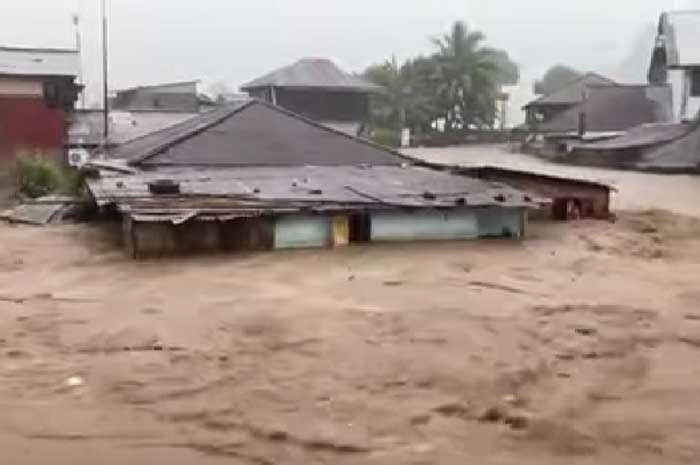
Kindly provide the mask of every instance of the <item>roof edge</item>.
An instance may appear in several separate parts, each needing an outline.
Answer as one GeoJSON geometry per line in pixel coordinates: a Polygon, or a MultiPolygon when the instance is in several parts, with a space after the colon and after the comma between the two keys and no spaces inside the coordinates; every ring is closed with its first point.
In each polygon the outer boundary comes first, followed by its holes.
{"type": "Polygon", "coordinates": [[[79,54],[79,50],[71,48],[47,48],[33,47],[11,46],[6,46],[0,45],[0,51],[30,52],[41,53],[64,53],[79,54]]]}

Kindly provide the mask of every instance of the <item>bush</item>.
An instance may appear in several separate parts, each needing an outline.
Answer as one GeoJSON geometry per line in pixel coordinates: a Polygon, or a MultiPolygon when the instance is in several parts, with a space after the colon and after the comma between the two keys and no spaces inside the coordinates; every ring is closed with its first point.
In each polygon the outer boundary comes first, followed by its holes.
{"type": "Polygon", "coordinates": [[[16,173],[19,192],[30,197],[35,198],[52,194],[69,195],[77,195],[82,188],[83,176],[77,171],[63,168],[50,159],[37,154],[19,154],[16,161],[16,173]]]}
{"type": "Polygon", "coordinates": [[[388,147],[392,148],[396,148],[400,147],[401,141],[399,132],[395,130],[384,128],[374,128],[371,133],[371,141],[377,144],[388,147]]]}

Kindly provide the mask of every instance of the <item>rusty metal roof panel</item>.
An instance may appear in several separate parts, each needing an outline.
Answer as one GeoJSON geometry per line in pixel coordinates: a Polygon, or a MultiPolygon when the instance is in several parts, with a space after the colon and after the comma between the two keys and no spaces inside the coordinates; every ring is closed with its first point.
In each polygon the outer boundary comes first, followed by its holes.
{"type": "Polygon", "coordinates": [[[378,207],[447,208],[458,206],[485,206],[524,207],[531,206],[531,201],[521,192],[504,185],[426,168],[383,166],[366,167],[350,166],[329,167],[325,166],[305,166],[301,167],[265,167],[226,169],[162,168],[155,171],[146,171],[133,175],[120,175],[88,180],[88,186],[98,205],[118,204],[122,210],[131,208],[166,211],[199,210],[232,212],[258,210],[273,212],[288,209],[318,208],[325,206],[336,208],[374,208],[378,207]],[[169,179],[179,184],[181,193],[173,195],[156,195],[149,192],[148,183],[158,179],[169,179]]]}

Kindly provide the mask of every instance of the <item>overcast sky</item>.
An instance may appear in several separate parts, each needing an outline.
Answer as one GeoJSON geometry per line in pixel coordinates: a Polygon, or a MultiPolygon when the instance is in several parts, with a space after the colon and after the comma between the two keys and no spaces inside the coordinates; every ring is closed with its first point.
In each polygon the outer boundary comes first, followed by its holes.
{"type": "MultiPolygon", "coordinates": [[[[652,44],[645,45],[661,11],[677,8],[700,8],[700,0],[256,0],[108,0],[110,16],[110,88],[177,80],[202,79],[206,82],[223,80],[233,88],[272,69],[306,56],[330,57],[348,71],[358,71],[395,53],[400,58],[430,51],[429,37],[446,32],[453,21],[461,19],[486,33],[490,45],[507,50],[521,68],[524,88],[516,92],[516,103],[528,97],[532,80],[553,64],[561,62],[582,69],[616,74],[625,60],[649,53],[652,44]]],[[[0,16],[0,44],[55,47],[75,46],[75,32],[70,19],[74,12],[79,12],[84,40],[84,65],[91,101],[99,97],[99,0],[24,0],[3,6],[0,16]]],[[[642,70],[624,73],[627,80],[643,80],[642,70]]]]}

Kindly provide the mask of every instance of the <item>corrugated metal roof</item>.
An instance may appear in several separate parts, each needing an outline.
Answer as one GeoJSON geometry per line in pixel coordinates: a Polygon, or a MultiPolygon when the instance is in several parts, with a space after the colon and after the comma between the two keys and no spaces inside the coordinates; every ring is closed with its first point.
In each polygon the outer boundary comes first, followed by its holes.
{"type": "Polygon", "coordinates": [[[98,205],[116,204],[123,212],[156,213],[238,214],[242,213],[311,210],[327,211],[332,210],[403,207],[424,208],[474,206],[526,207],[533,205],[523,193],[504,185],[425,168],[381,166],[369,167],[337,166],[308,166],[277,168],[265,167],[225,169],[166,168],[129,175],[117,175],[88,180],[88,186],[98,205]],[[159,179],[170,179],[180,184],[180,195],[154,195],[149,192],[148,183],[159,179]]]}
{"type": "Polygon", "coordinates": [[[110,152],[110,158],[128,159],[131,164],[147,166],[177,165],[182,166],[268,166],[303,165],[397,165],[413,161],[397,152],[348,135],[273,105],[255,99],[228,105],[125,144],[110,152]]]}
{"type": "Polygon", "coordinates": [[[618,137],[611,139],[588,144],[583,144],[578,147],[591,150],[614,150],[646,147],[660,144],[672,141],[681,137],[688,133],[690,129],[690,125],[685,123],[653,123],[649,124],[643,124],[629,130],[624,134],[618,137]]]}
{"type": "Polygon", "coordinates": [[[380,90],[380,87],[356,76],[345,73],[330,60],[321,58],[304,58],[293,64],[276,70],[269,73],[242,86],[242,90],[246,91],[262,87],[313,88],[335,89],[340,90],[366,92],[374,92],[380,90]]]}
{"type": "Polygon", "coordinates": [[[586,116],[586,132],[605,132],[624,131],[644,123],[667,122],[672,120],[672,90],[667,86],[619,85],[589,86],[585,90],[586,100],[580,104],[557,115],[551,121],[538,125],[537,130],[546,133],[565,133],[579,130],[579,114],[583,112],[586,116]]]}
{"type": "Polygon", "coordinates": [[[662,144],[645,154],[637,165],[639,168],[665,170],[696,170],[700,169],[700,123],[696,122],[688,127],[683,135],[669,142],[662,144]]]}
{"type": "Polygon", "coordinates": [[[557,91],[553,93],[542,96],[527,104],[524,108],[535,106],[573,104],[581,102],[583,98],[583,94],[587,86],[596,85],[615,85],[616,83],[612,80],[595,73],[588,73],[583,76],[573,81],[557,91]]]}
{"type": "Polygon", "coordinates": [[[661,40],[666,47],[667,55],[667,65],[672,68],[677,67],[700,66],[700,26],[700,10],[694,10],[692,11],[673,11],[662,14],[660,22],[661,40]]]}
{"type": "Polygon", "coordinates": [[[43,76],[78,76],[80,71],[80,57],[77,50],[25,48],[9,47],[0,47],[0,75],[43,76]]]}

